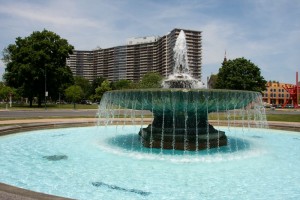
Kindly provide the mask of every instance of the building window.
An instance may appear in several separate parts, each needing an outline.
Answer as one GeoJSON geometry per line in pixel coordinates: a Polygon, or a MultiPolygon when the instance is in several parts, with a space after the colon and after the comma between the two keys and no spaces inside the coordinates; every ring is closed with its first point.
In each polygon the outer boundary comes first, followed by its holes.
{"type": "Polygon", "coordinates": [[[276,97],[276,94],[274,94],[274,97],[276,97]]]}

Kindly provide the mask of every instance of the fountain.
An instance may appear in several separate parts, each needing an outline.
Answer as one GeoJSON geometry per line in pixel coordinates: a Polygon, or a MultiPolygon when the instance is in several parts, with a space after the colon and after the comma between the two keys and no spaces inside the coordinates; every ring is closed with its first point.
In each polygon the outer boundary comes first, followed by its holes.
{"type": "MultiPolygon", "coordinates": [[[[105,94],[99,107],[99,124],[104,126],[58,128],[56,124],[50,130],[37,130],[15,134],[0,136],[0,182],[35,191],[76,199],[87,199],[91,200],[120,198],[125,199],[210,199],[214,200],[221,199],[300,199],[299,184],[300,177],[299,168],[300,137],[298,132],[265,129],[266,121],[260,93],[245,91],[196,89],[188,82],[191,87],[180,89],[170,76],[164,83],[177,87],[142,90],[111,91],[105,94]]],[[[174,79],[179,79],[186,74],[178,73],[174,79]]],[[[26,193],[22,191],[17,194],[27,198],[26,193]]],[[[8,195],[12,190],[4,190],[4,194],[8,191],[8,195]]],[[[181,66],[181,73],[185,69],[181,66]]]]}
{"type": "MultiPolygon", "coordinates": [[[[261,96],[259,92],[227,90],[217,90],[203,89],[203,84],[199,81],[191,77],[188,62],[185,34],[182,30],[177,39],[174,49],[174,58],[175,64],[173,72],[162,84],[163,88],[158,89],[154,89],[111,91],[104,94],[99,111],[99,115],[102,120],[99,124],[108,124],[113,123],[117,116],[115,108],[122,109],[124,108],[133,110],[146,110],[151,111],[153,120],[151,124],[145,128],[141,128],[139,132],[142,144],[146,147],[179,150],[198,150],[216,148],[227,145],[227,137],[224,131],[217,130],[209,123],[208,118],[209,113],[218,112],[227,112],[231,110],[240,110],[248,115],[247,119],[249,124],[249,118],[258,115],[260,119],[255,118],[261,127],[265,125],[264,115],[258,114],[262,111],[261,96]]],[[[130,114],[130,118],[135,118],[134,114],[130,114]]]]}
{"type": "Polygon", "coordinates": [[[181,30],[177,38],[174,49],[173,48],[174,54],[174,60],[175,64],[173,68],[173,74],[169,75],[169,77],[165,80],[164,80],[162,85],[164,89],[165,88],[204,88],[204,86],[202,82],[195,79],[190,75],[190,71],[188,63],[187,48],[185,36],[185,34],[183,30],[181,30]]]}

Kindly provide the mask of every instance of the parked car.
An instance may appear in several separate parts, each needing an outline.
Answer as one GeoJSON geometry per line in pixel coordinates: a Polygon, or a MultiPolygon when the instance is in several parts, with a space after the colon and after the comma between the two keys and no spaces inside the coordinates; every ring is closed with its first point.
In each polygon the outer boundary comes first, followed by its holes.
{"type": "Polygon", "coordinates": [[[264,103],[264,107],[267,108],[271,108],[272,106],[273,105],[265,102],[264,103]]]}
{"type": "Polygon", "coordinates": [[[58,100],[57,99],[56,104],[66,104],[68,103],[62,100],[60,101],[58,100]]]}
{"type": "Polygon", "coordinates": [[[92,104],[97,105],[101,104],[100,103],[99,101],[96,101],[92,104]]]}
{"type": "Polygon", "coordinates": [[[295,107],[291,104],[288,104],[284,107],[287,108],[293,108],[295,107]]]}
{"type": "Polygon", "coordinates": [[[92,102],[89,100],[81,100],[80,104],[81,102],[81,104],[92,105],[92,102]]]}
{"type": "Polygon", "coordinates": [[[272,107],[275,108],[282,108],[282,105],[280,104],[273,104],[272,107]]]}

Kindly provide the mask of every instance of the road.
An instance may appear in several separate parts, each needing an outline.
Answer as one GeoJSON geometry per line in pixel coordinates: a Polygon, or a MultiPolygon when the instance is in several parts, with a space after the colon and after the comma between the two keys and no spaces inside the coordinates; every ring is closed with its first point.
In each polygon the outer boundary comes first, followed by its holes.
{"type": "MultiPolygon", "coordinates": [[[[77,110],[65,109],[53,109],[46,110],[39,109],[35,110],[0,110],[0,120],[3,119],[16,119],[37,118],[56,118],[73,117],[77,117],[82,118],[89,117],[89,118],[93,117],[97,117],[98,109],[87,109],[85,110],[81,109],[77,110]]],[[[151,115],[151,112],[147,111],[135,111],[135,115],[141,115],[142,113],[145,115],[151,115]]],[[[120,110],[119,109],[118,114],[125,115],[130,115],[131,111],[127,110],[120,110]]]]}
{"type": "Polygon", "coordinates": [[[56,110],[1,110],[0,113],[0,120],[3,119],[17,119],[36,118],[48,118],[53,117],[57,118],[62,117],[62,118],[67,117],[96,117],[98,111],[97,109],[83,110],[69,110],[65,109],[61,110],[60,109],[56,110]]]}

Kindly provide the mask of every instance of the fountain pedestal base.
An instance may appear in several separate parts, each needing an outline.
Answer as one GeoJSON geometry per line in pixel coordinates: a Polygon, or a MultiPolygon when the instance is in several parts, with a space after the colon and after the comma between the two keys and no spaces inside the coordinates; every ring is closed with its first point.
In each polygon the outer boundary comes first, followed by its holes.
{"type": "Polygon", "coordinates": [[[175,129],[171,128],[156,128],[150,125],[146,128],[142,128],[139,133],[142,139],[143,144],[145,147],[152,148],[172,149],[179,150],[189,150],[191,151],[215,148],[227,145],[227,137],[225,134],[225,132],[216,130],[213,126],[209,124],[208,129],[207,127],[197,128],[186,128],[188,129],[180,128],[175,129]]]}

